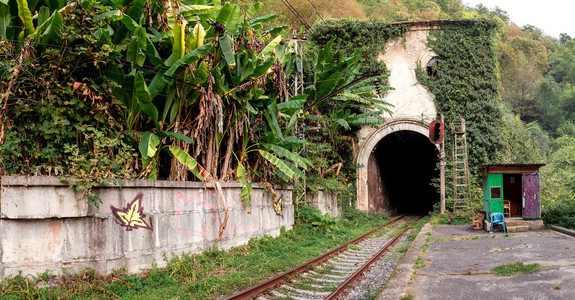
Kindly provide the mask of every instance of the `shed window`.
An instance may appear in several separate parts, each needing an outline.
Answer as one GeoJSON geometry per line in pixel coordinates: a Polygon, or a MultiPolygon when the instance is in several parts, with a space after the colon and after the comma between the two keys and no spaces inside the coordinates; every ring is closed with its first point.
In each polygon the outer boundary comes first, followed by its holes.
{"type": "Polygon", "coordinates": [[[499,186],[495,187],[491,187],[490,190],[490,198],[493,199],[501,199],[502,197],[502,188],[499,186]]]}

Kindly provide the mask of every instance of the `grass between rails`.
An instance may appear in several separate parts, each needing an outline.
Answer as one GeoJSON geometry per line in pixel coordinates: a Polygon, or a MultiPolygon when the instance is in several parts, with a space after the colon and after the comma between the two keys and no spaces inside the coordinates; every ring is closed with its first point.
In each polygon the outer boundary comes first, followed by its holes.
{"type": "Polygon", "coordinates": [[[354,238],[390,220],[382,215],[352,211],[336,222],[317,223],[318,211],[305,206],[296,213],[296,224],[293,230],[282,230],[281,235],[275,238],[268,236],[253,239],[246,245],[233,248],[227,251],[215,248],[198,254],[185,254],[165,259],[167,266],[163,268],[155,266],[139,274],[129,274],[122,270],[118,270],[108,275],[101,275],[89,268],[80,273],[65,273],[60,276],[54,276],[50,271],[34,276],[17,276],[9,278],[0,283],[0,298],[5,299],[54,299],[58,298],[75,299],[163,299],[170,298],[193,299],[219,299],[264,280],[275,274],[288,270],[334,247],[354,238]]]}

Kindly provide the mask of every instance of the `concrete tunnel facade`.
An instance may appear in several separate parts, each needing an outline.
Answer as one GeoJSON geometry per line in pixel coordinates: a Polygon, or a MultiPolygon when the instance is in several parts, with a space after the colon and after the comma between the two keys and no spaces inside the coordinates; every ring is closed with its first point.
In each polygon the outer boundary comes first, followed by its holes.
{"type": "Polygon", "coordinates": [[[391,104],[391,114],[384,114],[386,122],[378,128],[364,127],[359,131],[359,146],[355,162],[360,166],[357,175],[357,208],[361,210],[391,214],[406,213],[419,213],[431,211],[434,204],[440,201],[438,188],[431,185],[432,182],[439,182],[439,148],[428,140],[429,123],[437,118],[437,113],[434,101],[436,97],[417,81],[415,70],[419,66],[426,66],[435,55],[427,46],[429,31],[437,28],[438,24],[433,21],[416,21],[404,23],[410,28],[404,37],[392,39],[387,42],[385,53],[380,54],[380,59],[384,61],[390,73],[389,84],[394,89],[387,92],[383,100],[391,104]]]}
{"type": "Polygon", "coordinates": [[[438,165],[439,161],[439,148],[428,140],[428,127],[421,122],[405,119],[388,122],[371,136],[370,141],[360,150],[358,163],[362,166],[358,178],[358,200],[357,205],[359,209],[374,212],[380,212],[392,215],[402,213],[424,213],[432,210],[434,204],[440,201],[438,190],[431,184],[439,179],[438,165]]]}

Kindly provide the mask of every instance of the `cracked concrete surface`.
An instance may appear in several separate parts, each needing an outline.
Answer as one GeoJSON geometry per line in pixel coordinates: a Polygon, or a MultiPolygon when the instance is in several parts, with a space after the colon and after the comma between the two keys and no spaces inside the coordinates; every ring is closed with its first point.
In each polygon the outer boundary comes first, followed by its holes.
{"type": "Polygon", "coordinates": [[[511,234],[496,233],[492,234],[481,231],[474,231],[469,225],[457,226],[437,226],[432,229],[430,225],[426,225],[432,234],[426,234],[423,230],[415,241],[420,240],[420,245],[414,245],[407,254],[403,263],[405,270],[400,266],[393,277],[382,291],[378,299],[399,299],[405,295],[412,295],[417,299],[573,299],[575,292],[575,238],[557,232],[545,230],[511,234]],[[528,264],[537,263],[542,266],[541,270],[530,274],[507,277],[497,276],[490,271],[493,267],[518,261],[528,264]],[[414,270],[413,265],[421,252],[421,247],[427,238],[429,246],[423,256],[426,267],[414,270]]]}

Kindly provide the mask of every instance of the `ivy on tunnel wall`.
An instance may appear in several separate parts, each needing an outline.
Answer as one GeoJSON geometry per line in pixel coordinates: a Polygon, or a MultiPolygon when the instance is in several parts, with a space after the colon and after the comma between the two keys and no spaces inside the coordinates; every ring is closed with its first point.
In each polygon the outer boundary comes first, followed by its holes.
{"type": "Polygon", "coordinates": [[[445,143],[447,160],[451,159],[451,149],[453,145],[450,123],[456,124],[459,130],[459,120],[464,117],[466,124],[468,155],[468,161],[472,178],[479,178],[477,171],[481,164],[492,162],[496,159],[498,149],[504,146],[504,142],[501,131],[501,122],[503,115],[500,99],[494,38],[497,28],[496,22],[488,20],[456,20],[449,22],[443,23],[438,30],[431,31],[428,40],[428,46],[436,55],[437,64],[430,68],[423,69],[421,65],[417,70],[417,79],[424,85],[436,96],[435,103],[438,113],[444,115],[446,127],[445,143]]]}
{"type": "Polygon", "coordinates": [[[403,37],[408,30],[407,25],[393,25],[381,22],[373,22],[344,18],[346,19],[328,19],[324,22],[317,22],[310,30],[309,39],[314,42],[320,45],[325,45],[335,36],[334,48],[341,51],[348,57],[356,51],[360,51],[362,56],[359,62],[363,65],[362,72],[373,74],[388,74],[384,61],[378,60],[378,56],[385,51],[385,45],[388,40],[395,37],[403,37]]]}

